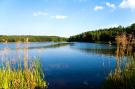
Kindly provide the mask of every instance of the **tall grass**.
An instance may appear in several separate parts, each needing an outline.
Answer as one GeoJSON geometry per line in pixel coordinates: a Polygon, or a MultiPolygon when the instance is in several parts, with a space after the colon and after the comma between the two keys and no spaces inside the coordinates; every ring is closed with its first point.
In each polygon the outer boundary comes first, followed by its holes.
{"type": "Polygon", "coordinates": [[[116,56],[116,64],[115,71],[110,73],[104,85],[103,84],[103,89],[135,89],[135,38],[134,36],[130,34],[131,35],[121,34],[123,35],[118,35],[116,38],[117,45],[116,56]],[[123,61],[125,61],[125,63],[124,68],[120,66],[124,65],[123,64],[123,61]]]}
{"type": "Polygon", "coordinates": [[[13,62],[11,58],[7,57],[9,56],[7,55],[9,50],[10,50],[7,45],[8,43],[8,42],[4,40],[5,42],[4,41],[5,48],[2,50],[3,54],[1,56],[2,61],[3,59],[0,69],[0,88],[7,89],[45,89],[47,86],[46,81],[44,81],[44,75],[42,71],[40,62],[38,58],[34,59],[33,58],[31,62],[28,62],[29,57],[28,56],[28,44],[29,46],[28,38],[24,41],[24,45],[25,45],[23,50],[24,54],[23,58],[20,53],[19,55],[19,42],[16,42],[16,50],[17,52],[15,56],[17,57],[14,57],[16,61],[13,62]],[[23,62],[20,60],[23,59],[23,62]]]}

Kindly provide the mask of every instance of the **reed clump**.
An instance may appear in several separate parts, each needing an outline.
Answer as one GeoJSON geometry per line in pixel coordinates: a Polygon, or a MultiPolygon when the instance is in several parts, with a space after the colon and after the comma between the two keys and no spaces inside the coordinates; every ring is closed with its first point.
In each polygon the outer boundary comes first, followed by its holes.
{"type": "Polygon", "coordinates": [[[116,55],[116,64],[115,71],[110,73],[106,80],[104,86],[103,84],[103,89],[135,89],[135,37],[133,35],[129,34],[128,35],[126,34],[122,34],[117,36],[116,37],[117,46],[116,55]]]}
{"type": "MultiPolygon", "coordinates": [[[[4,61],[1,61],[2,63],[0,67],[0,88],[5,89],[38,89],[36,88],[41,89],[45,89],[47,86],[46,81],[44,79],[44,75],[42,71],[41,66],[39,59],[40,58],[36,58],[32,60],[29,63],[28,52],[28,39],[26,39],[24,43],[25,46],[24,46],[23,50],[24,54],[22,59],[21,56],[18,51],[20,50],[18,46],[19,44],[17,41],[16,45],[17,43],[16,48],[17,53],[16,58],[14,62],[9,58],[7,54],[8,54],[8,50],[6,49],[10,49],[6,46],[3,50],[3,55],[1,55],[1,59],[4,61]]],[[[7,45],[7,41],[6,40],[5,45],[7,45]]]]}

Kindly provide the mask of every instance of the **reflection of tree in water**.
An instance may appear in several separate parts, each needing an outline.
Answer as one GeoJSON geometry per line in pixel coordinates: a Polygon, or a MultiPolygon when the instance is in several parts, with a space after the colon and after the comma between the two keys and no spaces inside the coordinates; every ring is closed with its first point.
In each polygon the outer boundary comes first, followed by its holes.
{"type": "Polygon", "coordinates": [[[129,35],[123,34],[116,37],[117,44],[116,57],[116,66],[115,71],[110,73],[110,75],[109,75],[107,80],[104,85],[103,88],[108,89],[134,89],[135,87],[135,37],[133,35],[129,35]],[[124,68],[122,67],[124,64],[124,68]],[[122,63],[126,62],[125,63],[125,64],[122,63]]]}
{"type": "Polygon", "coordinates": [[[39,49],[42,48],[40,49],[45,48],[56,48],[68,45],[69,44],[71,43],[65,43],[67,42],[63,43],[58,43],[46,46],[42,46],[34,47],[30,47],[27,49],[39,49]]]}
{"type": "Polygon", "coordinates": [[[105,48],[78,48],[72,47],[72,44],[71,47],[73,49],[83,51],[81,52],[92,53],[99,54],[107,56],[115,56],[115,52],[116,48],[115,47],[105,48]]]}

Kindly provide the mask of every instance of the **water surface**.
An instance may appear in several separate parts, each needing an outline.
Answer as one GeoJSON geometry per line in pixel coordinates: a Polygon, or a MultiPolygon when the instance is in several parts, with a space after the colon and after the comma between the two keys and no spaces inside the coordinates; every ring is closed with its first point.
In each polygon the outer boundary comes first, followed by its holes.
{"type": "MultiPolygon", "coordinates": [[[[48,83],[48,89],[100,89],[104,81],[107,77],[109,73],[115,69],[115,63],[116,65],[115,57],[115,53],[116,47],[112,45],[105,44],[85,43],[64,43],[44,42],[36,42],[34,43],[30,43],[29,46],[29,57],[38,56],[40,59],[42,66],[43,71],[45,75],[45,79],[48,83]]],[[[16,51],[16,44],[14,43],[10,43],[6,46],[12,50],[10,50],[10,55],[8,56],[13,56],[16,51]]],[[[5,46],[1,42],[0,45],[0,50],[2,50],[5,46]]],[[[21,45],[22,49],[24,46],[24,45],[22,42],[21,45]]],[[[20,51],[19,51],[20,53],[22,52],[20,51]]]]}

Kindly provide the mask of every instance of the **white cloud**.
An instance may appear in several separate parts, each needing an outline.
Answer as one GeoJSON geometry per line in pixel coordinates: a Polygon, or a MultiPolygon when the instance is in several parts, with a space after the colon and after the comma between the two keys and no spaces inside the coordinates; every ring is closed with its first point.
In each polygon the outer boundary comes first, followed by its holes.
{"type": "Polygon", "coordinates": [[[47,12],[39,11],[38,12],[34,12],[33,15],[34,16],[47,16],[49,14],[47,12]]]}
{"type": "Polygon", "coordinates": [[[96,11],[104,9],[104,7],[102,6],[95,6],[94,10],[96,11]]]}
{"type": "Polygon", "coordinates": [[[99,26],[100,29],[109,28],[114,27],[118,27],[120,25],[116,24],[109,24],[105,25],[99,26]]]}
{"type": "Polygon", "coordinates": [[[106,6],[110,7],[111,8],[116,8],[115,4],[107,2],[106,1],[106,6]]]}
{"type": "Polygon", "coordinates": [[[58,20],[63,20],[67,18],[69,16],[59,15],[54,15],[56,16],[52,16],[50,17],[58,20]]]}
{"type": "Polygon", "coordinates": [[[133,10],[134,8],[135,10],[135,0],[122,0],[122,1],[119,6],[121,8],[129,8],[133,10]]]}

